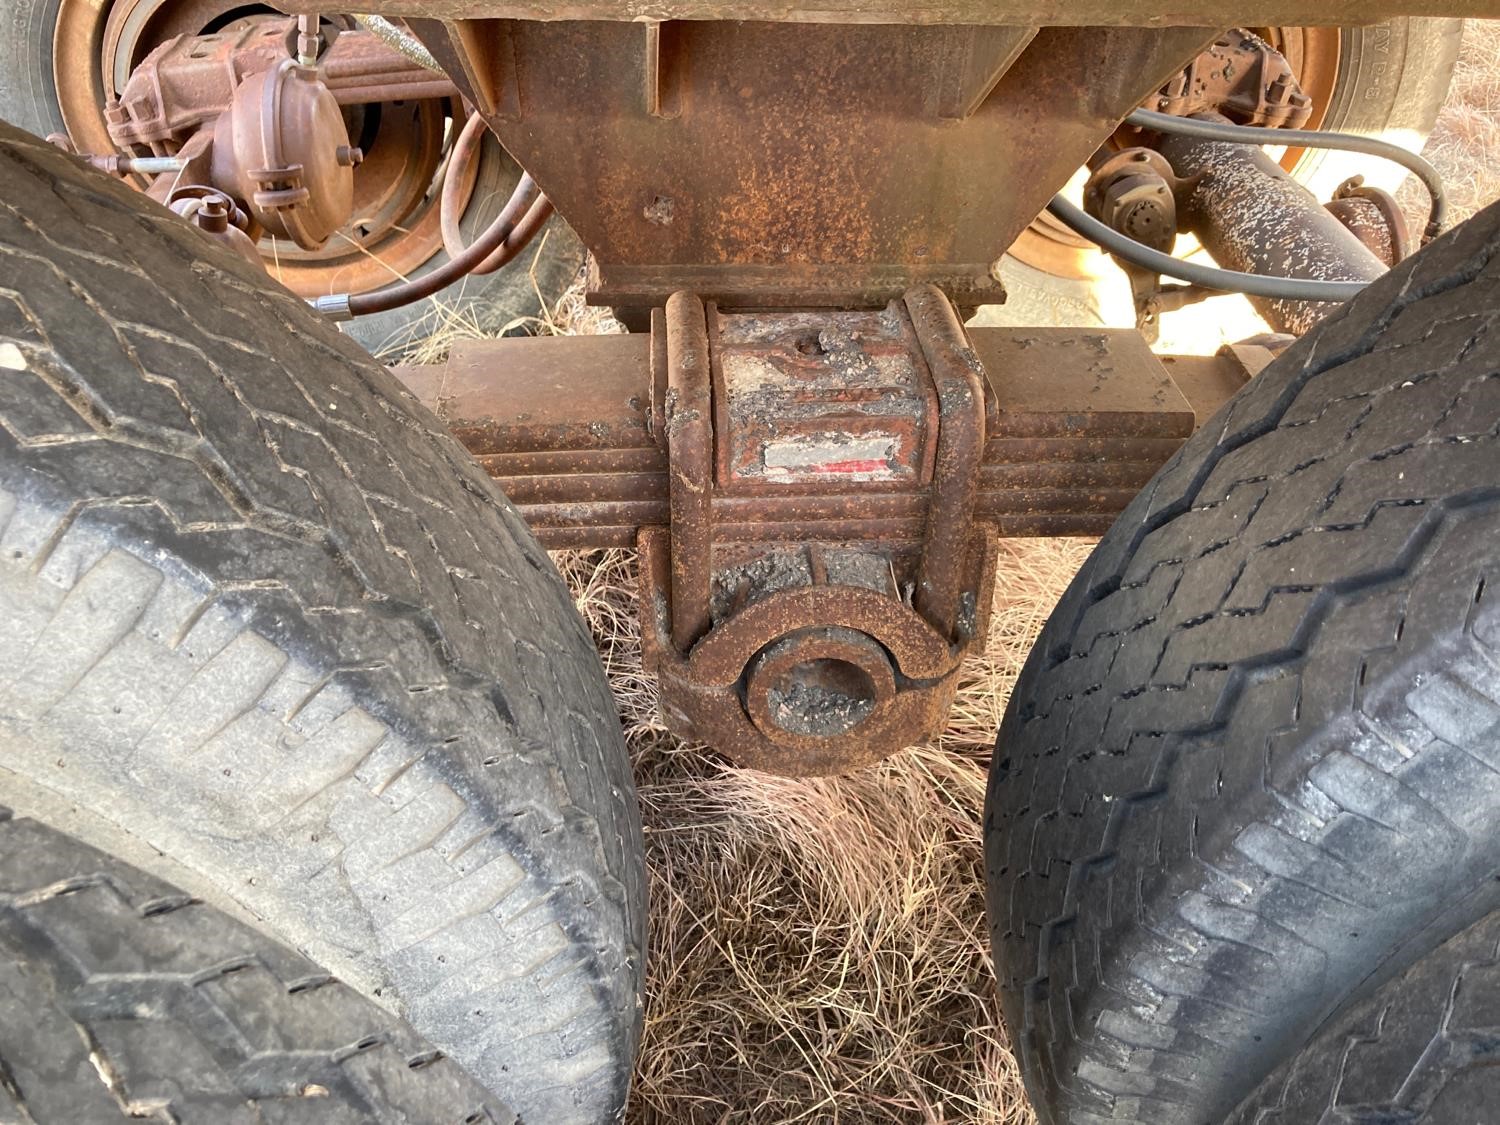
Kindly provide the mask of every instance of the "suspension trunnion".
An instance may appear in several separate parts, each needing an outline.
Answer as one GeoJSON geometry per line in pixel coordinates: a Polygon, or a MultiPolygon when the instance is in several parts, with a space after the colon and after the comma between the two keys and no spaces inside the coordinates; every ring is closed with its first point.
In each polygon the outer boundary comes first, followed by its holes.
{"type": "Polygon", "coordinates": [[[944,721],[964,654],[984,643],[998,536],[1099,534],[1204,417],[1270,356],[1253,347],[1212,359],[1159,360],[1134,331],[964,328],[947,297],[923,284],[878,311],[728,312],[681,292],[653,315],[651,334],[459,343],[445,365],[400,369],[407,385],[451,426],[549,547],[637,546],[642,550],[643,637],[648,663],[660,678],[664,713],[676,731],[713,744],[743,765],[800,775],[842,772],[937,734],[944,721]]]}

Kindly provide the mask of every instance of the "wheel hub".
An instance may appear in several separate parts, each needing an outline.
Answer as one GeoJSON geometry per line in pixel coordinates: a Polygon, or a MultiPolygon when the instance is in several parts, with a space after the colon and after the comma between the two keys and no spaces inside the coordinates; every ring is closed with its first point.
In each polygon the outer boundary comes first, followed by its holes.
{"type": "MultiPolygon", "coordinates": [[[[260,240],[260,251],[273,275],[299,295],[312,297],[335,291],[367,292],[409,275],[442,250],[435,184],[446,153],[450,118],[462,116],[457,98],[415,96],[390,101],[340,106],[349,146],[362,149],[367,159],[354,170],[348,219],[327,230],[325,238],[294,238],[283,228],[260,240]]],[[[286,19],[264,5],[233,0],[62,0],[54,29],[53,74],[58,103],[70,139],[79,151],[97,152],[114,150],[103,109],[117,100],[133,72],[154,48],[179,35],[205,36],[239,32],[266,21],[286,19]]],[[[471,197],[478,168],[465,168],[462,201],[471,197]]],[[[162,155],[162,145],[136,149],[139,154],[162,155]]],[[[340,19],[333,27],[353,27],[352,20],[340,19]]]]}

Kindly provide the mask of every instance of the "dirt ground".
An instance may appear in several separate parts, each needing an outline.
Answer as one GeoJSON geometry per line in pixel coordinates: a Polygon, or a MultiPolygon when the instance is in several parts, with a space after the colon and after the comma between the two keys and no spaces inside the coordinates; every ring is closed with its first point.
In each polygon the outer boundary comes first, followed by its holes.
{"type": "MultiPolygon", "coordinates": [[[[993,739],[1012,684],[1039,627],[1092,545],[1084,540],[1004,541],[988,650],[966,664],[959,698],[944,738],[851,776],[800,782],[732,768],[716,754],[666,735],[656,716],[654,684],[640,671],[634,556],[627,552],[559,553],[556,558],[600,644],[634,756],[651,874],[651,950],[644,1036],[630,1116],[632,1122],[957,1122],[1011,1125],[1032,1120],[999,1015],[985,930],[981,862],[981,807],[993,739]]],[[[1500,195],[1500,24],[1470,23],[1452,97],[1427,148],[1451,184],[1453,213],[1462,217],[1500,195]]],[[[607,331],[617,327],[574,294],[543,318],[552,331],[607,331]]],[[[453,323],[442,336],[469,335],[463,323],[453,323]]],[[[1219,316],[1211,301],[1197,315],[1219,316]]]]}

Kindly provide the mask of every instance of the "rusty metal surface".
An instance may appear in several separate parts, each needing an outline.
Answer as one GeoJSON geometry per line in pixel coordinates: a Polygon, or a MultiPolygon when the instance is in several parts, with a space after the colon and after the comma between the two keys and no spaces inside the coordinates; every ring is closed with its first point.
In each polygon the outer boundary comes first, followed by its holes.
{"type": "Polygon", "coordinates": [[[1085,210],[1105,224],[1150,248],[1163,252],[1171,252],[1177,233],[1176,201],[1172,191],[1177,179],[1166,159],[1150,148],[1133,147],[1110,155],[1094,168],[1084,190],[1085,210]]]}
{"type": "MultiPolygon", "coordinates": [[[[1134,440],[1185,440],[1193,430],[1193,418],[1160,362],[1134,331],[1112,329],[1022,328],[969,329],[974,350],[990,380],[998,406],[996,428],[987,442],[986,465],[996,460],[996,443],[1033,438],[1119,443],[1121,450],[1134,440]]],[[[1109,459],[1117,445],[1089,445],[1098,459],[1109,459]]]]}
{"type": "Polygon", "coordinates": [[[882,646],[866,633],[835,626],[819,625],[785,634],[752,657],[745,668],[745,710],[755,727],[771,739],[793,737],[804,744],[788,749],[821,749],[824,739],[849,734],[865,723],[880,724],[897,699],[895,672],[882,646]]]}
{"type": "MultiPolygon", "coordinates": [[[[1092,172],[1084,188],[1085,211],[1108,226],[1149,249],[1171,254],[1178,232],[1177,208],[1174,189],[1179,183],[1168,161],[1152,148],[1133,146],[1106,156],[1101,151],[1091,162],[1092,172]]],[[[1110,255],[1128,280],[1136,315],[1135,325],[1149,343],[1155,343],[1159,335],[1160,315],[1172,301],[1187,302],[1205,292],[1188,287],[1163,287],[1161,275],[1121,256],[1110,255]]]]}
{"type": "Polygon", "coordinates": [[[973,517],[986,419],[984,375],[945,296],[931,287],[913,291],[878,314],[729,314],[685,294],[673,294],[661,318],[666,368],[662,416],[667,446],[667,529],[643,528],[642,624],[649,666],[657,673],[666,720],[682,735],[705,739],[742,765],[799,775],[851,770],[935,733],[944,721],[962,654],[979,631],[994,529],[973,517]],[[721,537],[720,501],[752,505],[748,514],[784,498],[825,511],[832,534],[798,535],[793,522],[764,523],[758,542],[721,537]],[[877,509],[882,501],[904,492],[922,529],[918,544],[891,541],[877,509]]]}
{"type": "MultiPolygon", "coordinates": [[[[487,467],[527,471],[506,483],[528,517],[560,516],[581,527],[638,528],[643,562],[642,621],[647,665],[660,679],[663,713],[678,733],[708,741],[742,765],[796,775],[841,772],[868,763],[935,733],[943,723],[964,652],[983,632],[993,571],[994,525],[975,517],[987,416],[999,416],[980,364],[949,301],[935,288],[923,286],[878,313],[725,314],[686,292],[670,297],[648,345],[595,337],[590,350],[618,349],[624,379],[592,379],[593,393],[561,394],[555,384],[532,393],[569,406],[537,420],[525,398],[507,406],[524,425],[540,424],[540,441],[518,442],[515,428],[480,419],[487,467]],[[914,529],[905,542],[888,515],[893,500],[914,529]]],[[[483,412],[485,405],[458,400],[448,374],[427,372],[413,378],[412,387],[451,418],[483,412]]],[[[526,386],[589,376],[580,348],[552,349],[568,361],[533,363],[526,386]]],[[[481,366],[460,358],[461,380],[481,366]]],[[[540,358],[540,339],[525,350],[540,358]]]]}
{"type": "Polygon", "coordinates": [[[639,334],[559,337],[510,337],[498,340],[457,340],[444,363],[396,368],[408,388],[443,421],[475,456],[502,455],[519,458],[523,464],[538,456],[640,449],[658,450],[647,423],[651,405],[650,338],[639,334]]]}
{"type": "Polygon", "coordinates": [[[709,628],[713,524],[712,495],[714,439],[708,338],[704,304],[692,294],[676,293],[666,302],[665,321],[668,370],[664,414],[668,451],[668,477],[671,641],[678,650],[688,650],[709,628]]]}
{"type": "MultiPolygon", "coordinates": [[[[1385,273],[1387,266],[1259,147],[1168,135],[1157,146],[1179,176],[1191,186],[1178,199],[1183,228],[1194,233],[1220,266],[1237,271],[1334,281],[1371,281],[1385,273]]],[[[1251,302],[1273,328],[1300,336],[1337,307],[1337,303],[1297,301],[1251,297],[1251,302]]]]}
{"type": "MultiPolygon", "coordinates": [[[[110,153],[123,142],[134,155],[189,152],[230,102],[236,83],[285,57],[290,20],[228,0],[118,0],[103,6],[95,0],[61,0],[53,46],[53,72],[70,139],[83,152],[110,153]],[[119,137],[111,137],[105,115],[112,119],[119,137]]],[[[378,288],[415,271],[441,249],[438,200],[430,188],[443,156],[447,114],[457,110],[455,86],[444,76],[420,69],[364,31],[345,29],[319,58],[319,74],[367,151],[354,176],[353,221],[321,248],[307,251],[290,242],[265,247],[268,268],[278,280],[302,296],[378,288]],[[376,110],[365,102],[388,97],[376,110]]],[[[180,176],[136,177],[135,182],[163,201],[175,187],[209,180],[206,159],[180,176]]],[[[477,169],[470,167],[458,193],[467,201],[477,169]]]]}
{"type": "MultiPolygon", "coordinates": [[[[547,21],[580,20],[646,22],[673,20],[733,20],[907,24],[1030,24],[1040,26],[1099,25],[1103,26],[1344,25],[1368,23],[1394,16],[1462,16],[1489,18],[1500,16],[1497,0],[1327,0],[1313,5],[1304,0],[1235,0],[1216,4],[1203,0],[931,0],[918,6],[898,0],[581,0],[361,0],[361,10],[373,14],[447,19],[490,18],[547,21]]],[[[279,0],[279,6],[291,11],[317,11],[316,0],[279,0]]]]}
{"type": "Polygon", "coordinates": [[[963,656],[983,642],[995,577],[995,535],[1100,532],[1207,414],[1241,385],[1258,359],[1185,360],[1178,385],[1134,332],[961,328],[940,293],[916,291],[879,314],[723,314],[684,294],[658,317],[656,339],[630,335],[459,342],[446,364],[397,370],[409,389],[437,412],[486,467],[548,546],[634,545],[642,550],[643,644],[672,729],[716,746],[742,765],[802,776],[853,770],[942,730],[963,656]],[[886,408],[879,471],[830,447],[779,481],[719,453],[823,434],[870,406],[886,408]],[[768,386],[774,392],[721,411],[716,395],[768,386]]]}
{"type": "MultiPolygon", "coordinates": [[[[118,104],[106,110],[110,137],[121,148],[180,140],[229,108],[238,87],[249,77],[274,69],[287,57],[286,44],[295,20],[261,20],[215,34],[180,36],[161,44],[136,67],[120,93],[118,104]]],[[[457,90],[448,78],[420,67],[368,31],[347,31],[337,35],[317,64],[318,77],[339,105],[452,96],[457,90]]]]}
{"type": "Polygon", "coordinates": [[[446,75],[428,69],[393,47],[375,33],[362,29],[341,32],[318,60],[318,67],[324,81],[340,103],[346,105],[428,98],[452,98],[458,90],[446,75]]]}
{"type": "Polygon", "coordinates": [[[678,732],[710,742],[744,765],[801,775],[851,770],[939,731],[964,653],[982,639],[991,598],[996,534],[1099,533],[1192,431],[1196,420],[1244,382],[1246,366],[1231,355],[1185,371],[1186,396],[1135,332],[963,328],[943,294],[926,287],[876,313],[726,313],[681,293],[656,318],[656,334],[459,342],[446,365],[397,371],[473,451],[548,546],[638,545],[644,553],[642,607],[647,662],[661,680],[664,713],[678,732]]]}
{"type": "MultiPolygon", "coordinates": [[[[1304,126],[1314,128],[1320,127],[1326,110],[1333,102],[1343,54],[1341,28],[1298,24],[1275,26],[1258,22],[1253,30],[1284,57],[1299,86],[1312,104],[1312,114],[1304,126]]],[[[1007,251],[1010,256],[1026,264],[1061,277],[1097,282],[1100,270],[1108,260],[1100,256],[1094,244],[1084,240],[1045,211],[1039,214],[1007,251]]],[[[1139,132],[1123,127],[1109,140],[1111,145],[1127,148],[1139,143],[1139,132]]],[[[1306,149],[1288,147],[1281,157],[1282,166],[1291,171],[1305,155],[1306,149]]],[[[1195,68],[1196,58],[1183,71],[1195,68]]]]}
{"type": "MultiPolygon", "coordinates": [[[[640,335],[459,341],[444,365],[396,369],[410,389],[453,428],[549,547],[633,546],[638,527],[668,525],[666,456],[652,432],[652,338],[640,335]]],[[[988,379],[986,437],[975,512],[1006,535],[1099,534],[1195,428],[1194,412],[1216,408],[1233,389],[1227,384],[1186,398],[1136,333],[1116,330],[972,328],[965,333],[988,379]]],[[[838,491],[819,493],[805,484],[752,487],[750,480],[732,493],[717,493],[710,499],[717,543],[807,539],[874,538],[915,548],[925,535],[926,484],[861,487],[856,505],[838,491]]]]}
{"type": "Polygon", "coordinates": [[[917,484],[931,478],[932,392],[912,356],[911,323],[893,309],[874,311],[760,315],[716,312],[713,369],[718,446],[717,481],[742,493],[818,484],[831,480],[898,486],[917,484]]]}
{"type": "Polygon", "coordinates": [[[636,311],[658,307],[679,288],[730,309],[879,308],[917,283],[932,282],[963,308],[1001,298],[991,265],[1047,200],[1132,108],[1213,38],[1204,28],[1036,27],[1026,20],[1011,28],[686,22],[664,29],[628,23],[411,20],[411,25],[594,253],[598,265],[590,300],[636,311]]]}
{"type": "MultiPolygon", "coordinates": [[[[1108,155],[1102,149],[1093,159],[1083,199],[1088,213],[1131,241],[1159,253],[1172,253],[1181,224],[1232,270],[1300,279],[1370,280],[1405,255],[1409,242],[1400,210],[1389,194],[1363,188],[1361,176],[1345,182],[1321,214],[1312,196],[1258,146],[1203,146],[1170,129],[1171,115],[1253,128],[1268,139],[1277,127],[1302,128],[1310,119],[1315,107],[1298,82],[1294,66],[1266,40],[1241,28],[1225,33],[1161,90],[1151,104],[1163,124],[1155,128],[1122,127],[1111,143],[1133,145],[1108,155]]],[[[1158,272],[1126,255],[1111,255],[1130,281],[1138,328],[1150,343],[1157,340],[1160,314],[1214,296],[1212,287],[1166,282],[1158,272]]],[[[1261,298],[1254,302],[1272,326],[1301,334],[1333,309],[1335,305],[1261,298]]]]}
{"type": "Polygon", "coordinates": [[[966,640],[974,635],[979,579],[969,560],[982,555],[987,530],[972,525],[973,496],[984,432],[984,398],[980,376],[945,297],[930,289],[914,291],[879,314],[806,314],[723,315],[685,292],[672,295],[664,311],[666,382],[662,412],[667,447],[669,526],[665,536],[642,532],[646,554],[643,631],[666,629],[649,647],[666,713],[681,734],[706,739],[743,765],[797,775],[843,772],[924,738],[942,721],[966,640]],[[804,542],[769,524],[756,545],[717,543],[716,501],[802,493],[841,515],[862,516],[863,502],[894,486],[921,486],[929,476],[926,540],[918,554],[889,547],[878,533],[804,542]]]}
{"type": "MultiPolygon", "coordinates": [[[[476,114],[466,121],[449,150],[446,167],[443,174],[440,200],[441,230],[445,250],[451,260],[460,257],[467,248],[461,225],[469,194],[464,181],[471,185],[477,175],[488,133],[484,119],[476,114]]],[[[524,175],[500,213],[492,222],[516,225],[535,203],[534,182],[524,175]]],[[[509,260],[503,247],[470,271],[470,276],[482,276],[503,267],[509,260]]]]}
{"type": "Polygon", "coordinates": [[[1238,124],[1272,127],[1303,128],[1311,118],[1314,109],[1311,98],[1301,88],[1289,60],[1262,38],[1237,26],[1226,32],[1165,85],[1153,109],[1183,117],[1205,112],[1221,113],[1238,124]]]}
{"type": "Polygon", "coordinates": [[[922,548],[912,599],[913,609],[951,643],[963,646],[976,636],[977,592],[970,583],[970,556],[986,430],[985,373],[951,304],[935,286],[915,286],[904,298],[937,397],[937,440],[922,548]]]}
{"type": "Polygon", "coordinates": [[[169,203],[172,210],[186,218],[201,232],[213,240],[219,242],[259,268],[264,268],[264,264],[253,241],[246,232],[250,220],[228,197],[211,189],[189,189],[185,192],[174,193],[169,203]]]}
{"type": "Polygon", "coordinates": [[[651,527],[641,531],[643,638],[646,660],[660,679],[664,716],[674,729],[717,747],[742,765],[794,776],[811,776],[855,770],[942,729],[955,687],[960,658],[920,618],[889,596],[856,587],[822,584],[776,590],[718,626],[686,655],[671,646],[661,595],[670,568],[666,531],[651,527]],[[857,668],[869,686],[864,691],[831,691],[803,683],[803,693],[782,689],[783,699],[775,699],[775,689],[799,669],[805,681],[817,673],[815,662],[832,660],[857,668]],[[747,697],[742,701],[737,687],[744,678],[747,697]]]}
{"type": "Polygon", "coordinates": [[[1214,356],[1163,356],[1162,361],[1173,382],[1194,410],[1197,426],[1201,426],[1252,378],[1267,366],[1295,337],[1272,337],[1278,344],[1269,346],[1252,341],[1226,345],[1214,356]]]}
{"type": "Polygon", "coordinates": [[[352,145],[339,105],[313,69],[285,57],[273,67],[251,74],[236,88],[229,108],[215,119],[209,183],[232,196],[251,213],[265,232],[310,251],[319,248],[353,217],[354,197],[353,167],[363,159],[363,152],[352,145]]]}
{"type": "Polygon", "coordinates": [[[1354,176],[1339,187],[1325,208],[1380,260],[1390,268],[1412,253],[1414,245],[1404,214],[1394,197],[1383,189],[1365,185],[1362,176],[1354,176]]]}

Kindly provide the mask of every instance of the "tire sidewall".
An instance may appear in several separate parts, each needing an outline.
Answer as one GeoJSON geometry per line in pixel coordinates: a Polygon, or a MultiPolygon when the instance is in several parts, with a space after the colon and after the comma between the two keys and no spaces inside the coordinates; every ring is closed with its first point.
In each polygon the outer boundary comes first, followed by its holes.
{"type": "MultiPolygon", "coordinates": [[[[1339,67],[1332,100],[1320,129],[1386,138],[1418,151],[1434,126],[1446,98],[1459,51],[1463,20],[1413,17],[1342,29],[1339,67]]],[[[1394,192],[1409,174],[1400,166],[1362,154],[1310,149],[1298,162],[1292,174],[1320,199],[1327,198],[1351,175],[1362,174],[1366,184],[1394,192]]]]}
{"type": "Polygon", "coordinates": [[[66,822],[87,840],[91,824],[136,839],[139,866],[154,872],[153,851],[198,875],[188,892],[230,905],[407,1016],[485,1081],[508,1091],[533,1120],[607,1120],[623,1103],[639,1029],[646,890],[638,812],[617,713],[591,639],[554,567],[478,465],[398,381],[262,273],[136,193],[12,126],[0,126],[1,241],[10,296],[0,333],[21,351],[21,368],[7,372],[0,438],[0,619],[0,717],[4,800],[51,821],[59,801],[83,810],[66,822]],[[97,435],[78,445],[29,439],[84,427],[97,435]]]}
{"type": "Polygon", "coordinates": [[[10,0],[4,7],[4,26],[7,42],[23,48],[12,50],[5,65],[0,66],[0,119],[39,136],[65,131],[53,74],[53,33],[61,0],[10,0]]]}
{"type": "MultiPolygon", "coordinates": [[[[1211,677],[1234,666],[1264,702],[1208,695],[1113,733],[1146,732],[1134,772],[1076,773],[1040,765],[1071,737],[1077,763],[1115,758],[1115,746],[1091,746],[1096,727],[1072,723],[1077,699],[1134,699],[1153,677],[1155,642],[1130,652],[1131,621],[1206,627],[1165,604],[1214,576],[1204,568],[1145,589],[1195,550],[1225,560],[1221,581],[1239,583],[1233,555],[1220,555],[1262,507],[1225,508],[1218,525],[1194,524],[1186,540],[1144,538],[1177,519],[1212,510],[1241,483],[1271,479],[1291,491],[1265,494],[1264,508],[1290,513],[1325,496],[1283,482],[1323,461],[1347,471],[1424,432],[1395,412],[1345,460],[1342,446],[1253,443],[1300,425],[1329,404],[1420,386],[1426,363],[1443,373],[1427,405],[1463,398],[1455,379],[1482,381],[1493,357],[1446,336],[1440,344],[1422,327],[1486,307],[1476,290],[1445,296],[1493,259],[1494,209],[1457,229],[1319,326],[1203,425],[1124,512],[1059,602],[1018,680],[999,735],[986,813],[989,906],[1004,1012],[1045,1120],[1128,1120],[1217,1121],[1245,1094],[1236,1084],[1267,1074],[1342,1013],[1498,904],[1500,857],[1491,759],[1495,737],[1500,608],[1479,600],[1500,528],[1487,473],[1440,470],[1416,488],[1434,512],[1431,542],[1394,530],[1365,556],[1329,542],[1324,561],[1349,565],[1317,579],[1328,599],[1284,647],[1233,645],[1230,637],[1173,658],[1211,677]],[[1076,795],[1134,793],[1134,838],[1113,827],[1104,848],[1091,836],[1072,854],[1034,833],[1043,821],[1066,824],[1083,815],[1076,795]],[[1060,911],[1046,879],[1079,868],[1080,855],[1117,889],[1144,871],[1129,910],[1116,911],[1103,883],[1079,890],[1075,909],[1060,911]],[[1241,764],[1239,780],[1183,767],[1201,738],[1241,764]],[[1013,904],[1031,894],[1063,936],[1034,937],[1013,904]],[[1323,675],[1322,687],[1274,696],[1286,673],[1323,675]],[[1414,337],[1436,348],[1455,348],[1466,364],[1401,351],[1414,337]],[[1085,661],[1097,641],[1105,659],[1044,688],[1073,656],[1085,661]],[[1191,859],[1152,850],[1151,840],[1179,840],[1189,832],[1191,859]],[[1089,1065],[1099,1102],[1067,1079],[1089,1065]],[[1116,667],[1138,677],[1129,688],[1103,681],[1116,667]],[[1243,449],[1235,471],[1211,476],[1243,449]],[[1039,712],[1057,721],[1026,731],[1039,712]],[[1378,334],[1391,323],[1404,324],[1389,341],[1378,334]],[[1171,1043],[1162,1061],[1144,1048],[1171,1043]],[[1122,609],[1089,610],[1116,596],[1122,609]],[[1269,663],[1233,661],[1270,653],[1269,663]]],[[[1493,425],[1493,405],[1457,426],[1455,449],[1493,425]]],[[[1312,528],[1360,526],[1316,508],[1312,528]]],[[[1278,524],[1278,543],[1297,537],[1278,524]]]]}

